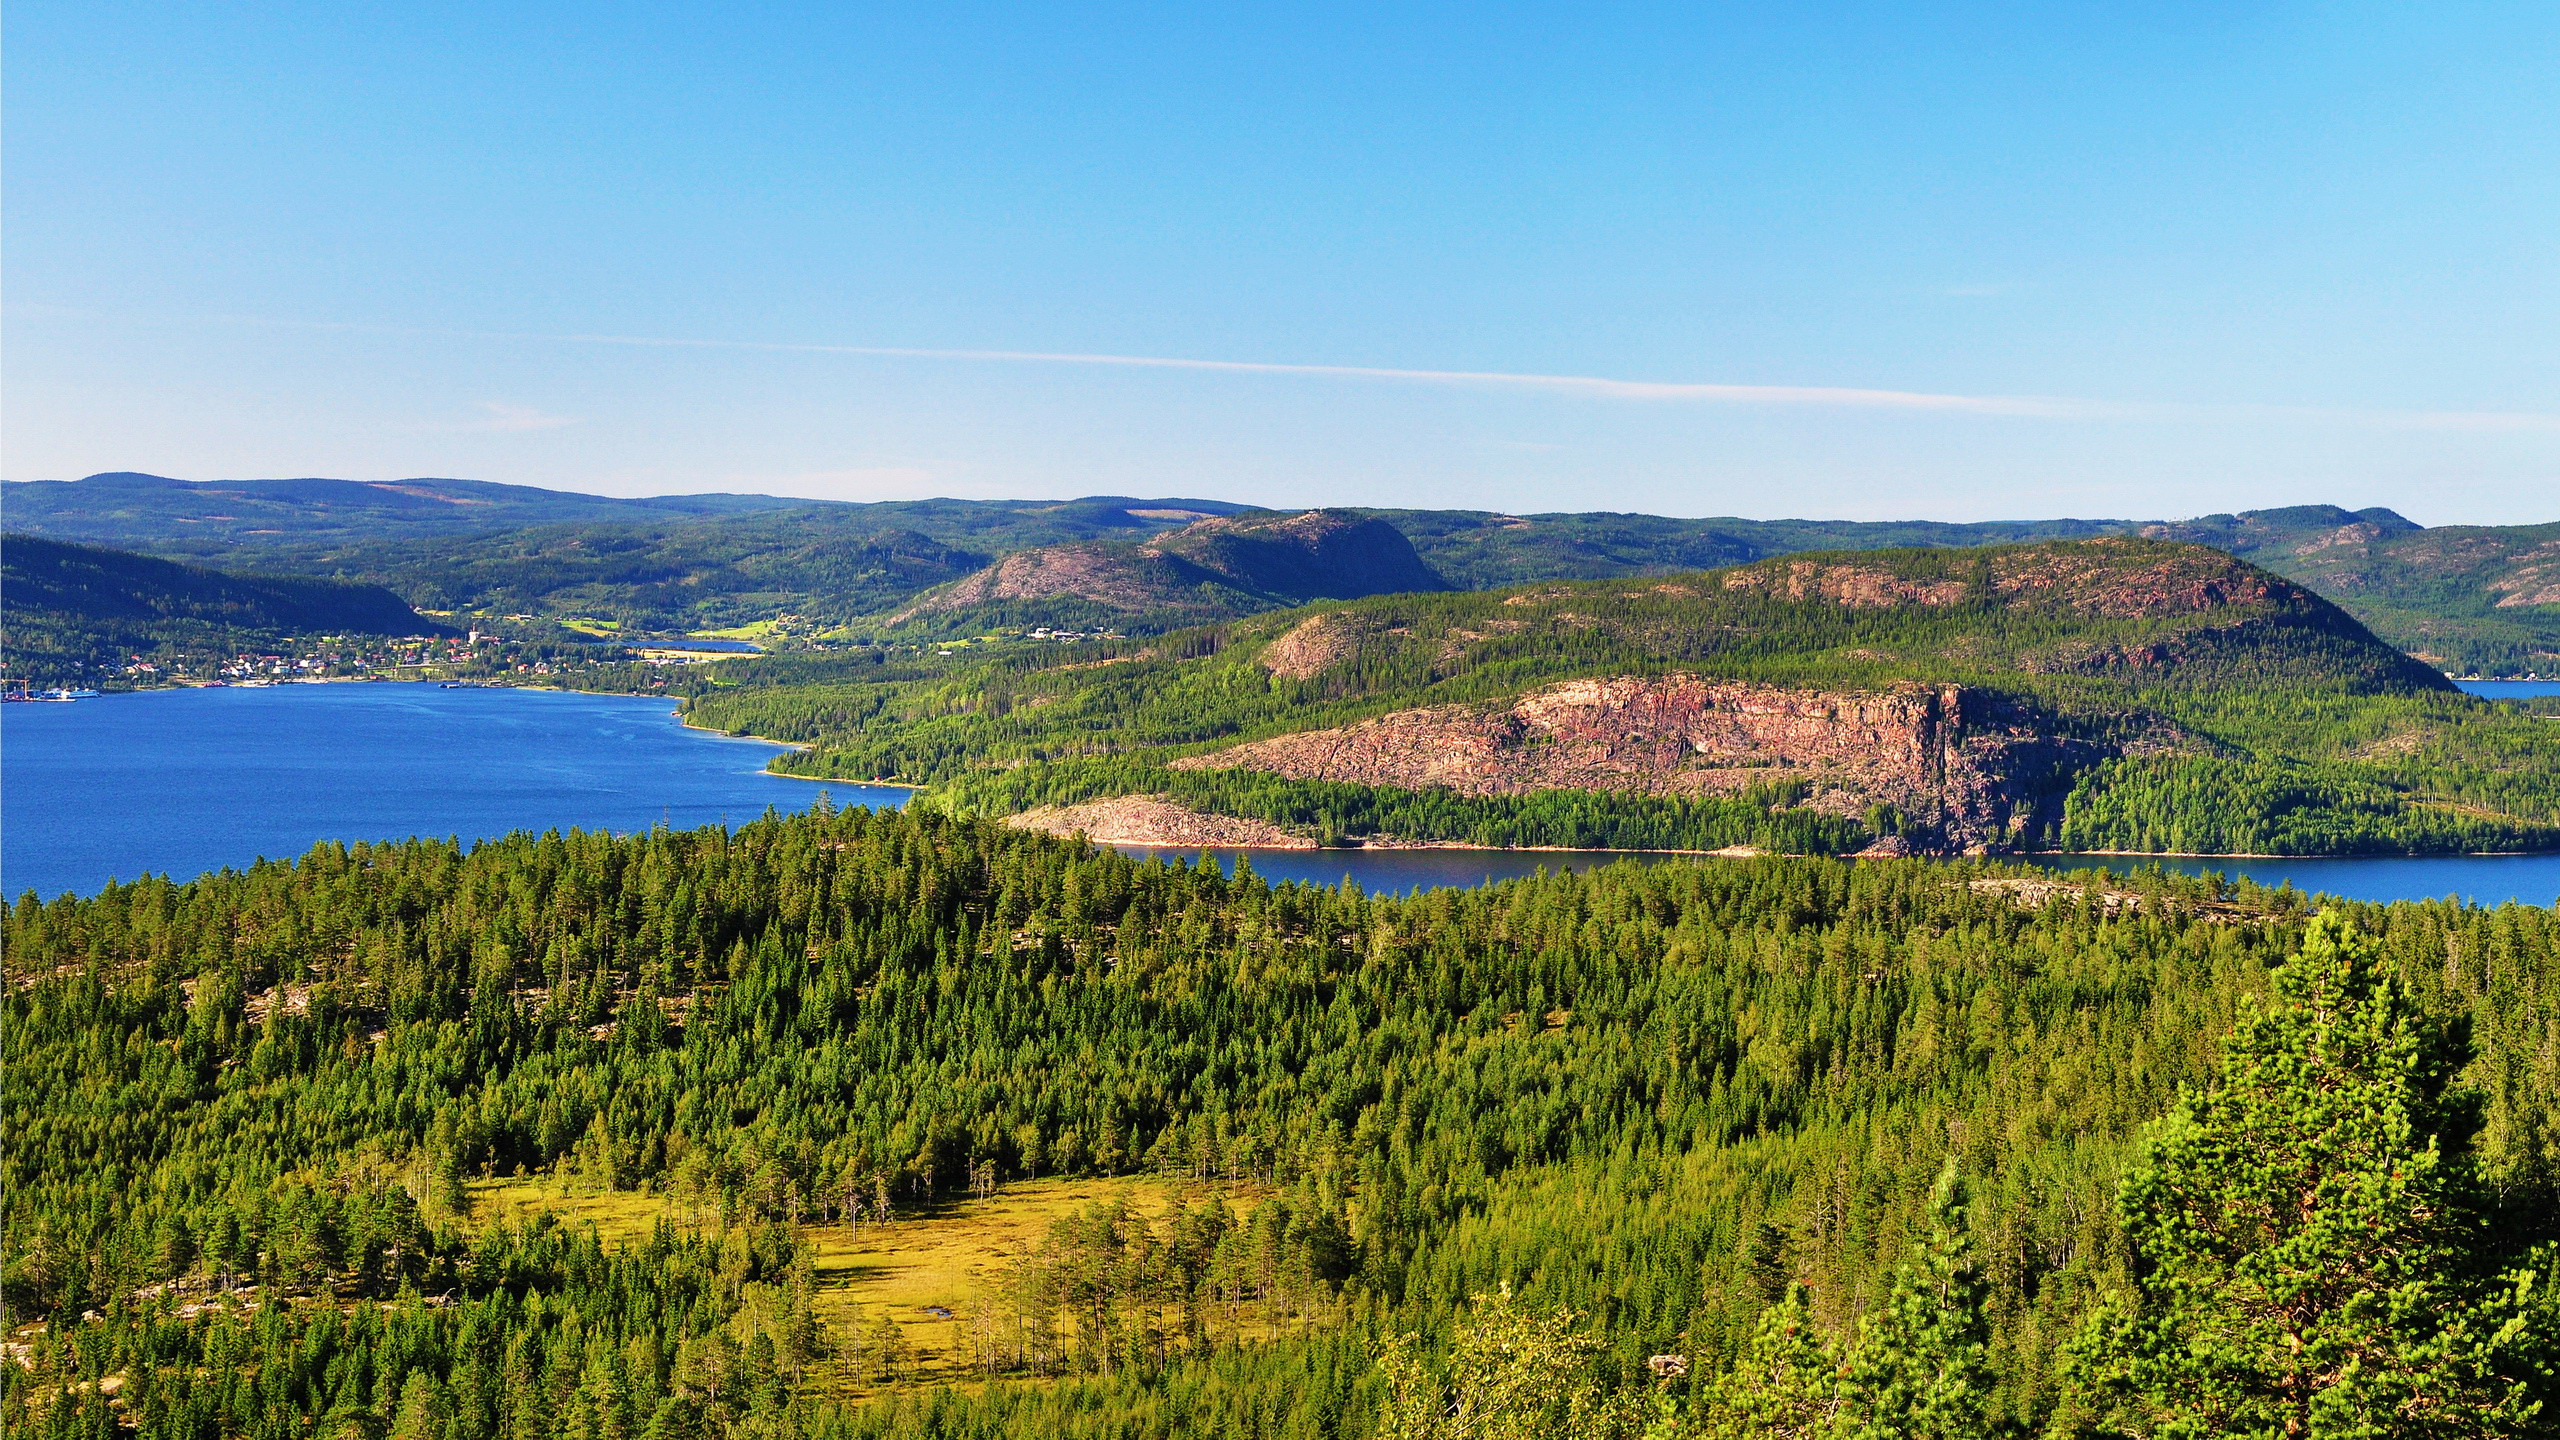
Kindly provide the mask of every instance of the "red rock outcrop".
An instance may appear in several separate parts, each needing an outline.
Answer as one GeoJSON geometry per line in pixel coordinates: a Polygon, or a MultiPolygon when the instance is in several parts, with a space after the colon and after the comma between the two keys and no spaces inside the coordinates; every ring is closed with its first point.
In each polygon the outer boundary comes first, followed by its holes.
{"type": "Polygon", "coordinates": [[[2121,557],[2133,548],[2121,540],[2099,539],[2068,546],[2037,547],[2004,553],[1993,561],[1993,588],[2005,601],[2047,600],[2078,613],[2117,619],[2142,619],[2195,614],[2265,603],[2280,590],[2292,592],[2290,583],[2214,551],[2184,550],[2130,565],[2121,557]]]}
{"type": "Polygon", "coordinates": [[[1849,608],[1882,608],[1905,604],[1945,607],[1963,600],[1967,587],[1962,580],[1919,581],[1904,579],[1887,570],[1853,564],[1806,561],[1794,561],[1730,571],[1722,582],[1727,590],[1753,590],[1788,601],[1827,600],[1849,608]]]}
{"type": "Polygon", "coordinates": [[[1347,727],[1274,737],[1175,762],[1184,768],[1240,766],[1300,778],[1489,794],[1571,789],[1667,794],[1733,793],[1766,782],[1802,780],[1814,787],[1813,805],[1847,814],[1889,804],[1905,817],[1911,842],[1924,850],[1999,848],[2022,831],[2054,818],[2073,776],[2110,753],[2100,746],[2055,734],[2042,716],[1967,687],[1906,685],[1883,691],[1804,691],[1673,675],[1578,680],[1552,685],[1497,707],[1446,706],[1400,712],[1347,727]]]}
{"type": "Polygon", "coordinates": [[[1317,841],[1263,821],[1204,813],[1157,796],[1124,796],[1093,800],[1073,805],[1042,807],[1005,817],[1005,825],[1065,836],[1081,833],[1095,843],[1184,847],[1314,849],[1317,841]]]}

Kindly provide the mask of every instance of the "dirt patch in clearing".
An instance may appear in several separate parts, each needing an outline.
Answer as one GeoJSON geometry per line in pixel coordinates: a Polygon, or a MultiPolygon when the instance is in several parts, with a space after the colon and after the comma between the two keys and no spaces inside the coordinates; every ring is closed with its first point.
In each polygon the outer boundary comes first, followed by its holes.
{"type": "Polygon", "coordinates": [[[1316,841],[1262,821],[1207,814],[1159,796],[1125,796],[1088,801],[1073,805],[1041,807],[1005,818],[1008,825],[1063,836],[1081,833],[1096,844],[1183,847],[1233,847],[1295,849],[1318,849],[1316,841]]]}

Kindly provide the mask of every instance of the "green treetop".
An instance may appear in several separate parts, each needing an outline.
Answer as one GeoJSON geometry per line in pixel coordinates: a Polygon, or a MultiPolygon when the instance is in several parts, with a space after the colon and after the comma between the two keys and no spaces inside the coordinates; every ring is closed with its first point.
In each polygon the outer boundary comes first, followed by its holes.
{"type": "Polygon", "coordinates": [[[2155,1437],[2383,1437],[2520,1435],[2537,1426],[2535,1350],[2548,1341],[2549,1316],[2535,1314],[2532,1270],[2497,1271],[2495,1237],[2479,1202],[2466,1146],[2471,1116],[2449,1083],[2463,1060],[2460,1044],[2418,1012],[2398,985],[2380,973],[2368,943],[2342,917],[2322,915],[2309,927],[2299,953],[2272,972],[2270,998],[2244,1008],[2211,1085],[2185,1096],[2151,1133],[2144,1157],[2120,1190],[2120,1218],[2136,1259],[2134,1291],[2102,1306],[2074,1348],[2102,1432],[2155,1437]]]}

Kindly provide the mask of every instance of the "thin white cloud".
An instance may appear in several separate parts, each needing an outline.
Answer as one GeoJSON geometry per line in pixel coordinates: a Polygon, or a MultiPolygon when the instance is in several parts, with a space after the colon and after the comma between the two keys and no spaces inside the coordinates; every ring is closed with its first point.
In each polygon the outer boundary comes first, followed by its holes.
{"type": "Polygon", "coordinates": [[[951,361],[1138,368],[1538,390],[1611,399],[1792,407],[1820,407],[2069,420],[2231,420],[2274,418],[2368,424],[2385,428],[2560,433],[2560,415],[2529,412],[2367,410],[2245,403],[2121,402],[2041,395],[1936,393],[1873,388],[1650,381],[1591,376],[1244,361],[1093,353],[865,346],[580,334],[537,337],[568,342],[659,348],[701,348],[951,361]]]}
{"type": "Polygon", "coordinates": [[[580,423],[582,418],[552,414],[530,407],[491,401],[482,404],[489,417],[465,428],[487,432],[518,433],[555,429],[580,423]]]}
{"type": "Polygon", "coordinates": [[[1648,381],[1590,376],[1225,360],[1098,353],[892,347],[580,334],[513,337],[654,348],[699,348],[932,360],[1130,368],[1406,382],[1453,386],[1530,389],[1616,399],[1687,401],[1758,405],[1815,406],[2055,417],[2090,415],[2108,408],[2088,402],[2050,397],[1946,394],[1863,388],[1648,381]]]}
{"type": "MultiPolygon", "coordinates": [[[[1524,390],[1606,399],[1774,407],[1808,407],[2038,419],[2224,423],[2275,420],[2381,428],[2506,433],[2560,433],[2560,414],[2541,412],[2403,410],[2274,405],[2246,402],[2124,402],[2041,395],[1943,393],[1875,388],[1636,380],[1598,376],[1249,361],[1100,353],[880,346],[599,334],[437,330],[330,322],[275,321],[228,315],[221,321],[356,333],[553,343],[1012,364],[1127,368],[1524,390]]],[[[480,428],[541,429],[578,421],[492,404],[501,421],[480,428]]]]}

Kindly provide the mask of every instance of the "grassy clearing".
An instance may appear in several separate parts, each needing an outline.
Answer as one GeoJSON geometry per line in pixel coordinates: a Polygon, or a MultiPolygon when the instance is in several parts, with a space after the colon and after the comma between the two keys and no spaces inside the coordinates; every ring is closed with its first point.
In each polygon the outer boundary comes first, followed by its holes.
{"type": "Polygon", "coordinates": [[[547,1210],[568,1226],[593,1229],[606,1245],[645,1241],[659,1220],[682,1226],[689,1219],[683,1209],[664,1197],[642,1193],[601,1191],[591,1186],[552,1178],[528,1177],[466,1181],[472,1225],[481,1226],[502,1222],[520,1224],[547,1210]]]}
{"type": "MultiPolygon", "coordinates": [[[[856,1239],[844,1226],[806,1227],[821,1288],[817,1309],[840,1347],[885,1314],[900,1326],[914,1361],[901,1388],[977,1382],[970,1323],[983,1292],[1013,1256],[1038,1244],[1054,1221],[1089,1205],[1125,1194],[1133,1211],[1153,1223],[1198,1193],[1159,1180],[1087,1178],[1041,1180],[1007,1185],[988,1201],[954,1201],[883,1227],[865,1224],[856,1239]],[[948,1319],[929,1315],[927,1305],[951,1310],[948,1319]]],[[[839,1366],[835,1379],[840,1394],[865,1395],[882,1388],[861,1382],[851,1366],[839,1366]]]]}
{"type": "MultiPolygon", "coordinates": [[[[989,1200],[954,1200],[902,1215],[888,1226],[804,1225],[798,1232],[811,1253],[818,1292],[815,1308],[840,1356],[826,1369],[826,1386],[841,1397],[862,1397],[891,1390],[979,1382],[969,1324],[984,1291],[1012,1257],[1037,1245],[1055,1221],[1081,1208],[1125,1195],[1133,1212],[1154,1223],[1206,1191],[1152,1178],[1038,1180],[1008,1184],[989,1200]],[[851,1358],[856,1341],[884,1314],[899,1326],[913,1358],[904,1380],[889,1387],[870,1382],[851,1358]],[[948,1309],[949,1318],[930,1315],[929,1305],[948,1309]]],[[[585,1183],[537,1176],[468,1182],[473,1224],[521,1223],[546,1210],[570,1226],[592,1228],[606,1245],[644,1241],[661,1220],[676,1227],[717,1226],[716,1216],[692,1212],[662,1195],[599,1191],[585,1183]]],[[[1229,1204],[1241,1213],[1249,1198],[1220,1186],[1229,1204]]]]}

